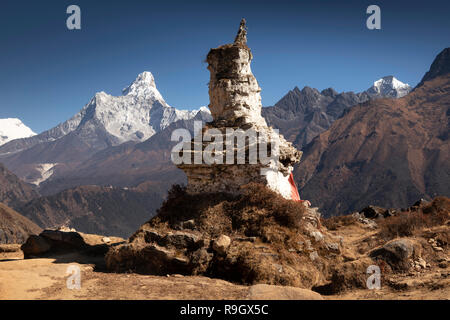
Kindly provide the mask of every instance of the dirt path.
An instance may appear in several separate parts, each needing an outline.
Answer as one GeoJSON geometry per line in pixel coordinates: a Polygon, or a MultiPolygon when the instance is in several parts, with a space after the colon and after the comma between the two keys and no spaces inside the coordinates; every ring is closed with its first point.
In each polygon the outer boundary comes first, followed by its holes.
{"type": "Polygon", "coordinates": [[[20,254],[4,254],[0,255],[0,300],[19,299],[141,299],[235,299],[245,299],[248,292],[248,287],[235,285],[225,281],[203,277],[186,277],[179,275],[167,277],[132,274],[114,274],[94,271],[94,266],[90,264],[59,262],[73,260],[73,256],[68,255],[59,257],[58,259],[50,258],[23,260],[20,254]],[[81,289],[68,289],[66,283],[68,277],[66,270],[69,265],[78,265],[81,270],[81,289]]]}

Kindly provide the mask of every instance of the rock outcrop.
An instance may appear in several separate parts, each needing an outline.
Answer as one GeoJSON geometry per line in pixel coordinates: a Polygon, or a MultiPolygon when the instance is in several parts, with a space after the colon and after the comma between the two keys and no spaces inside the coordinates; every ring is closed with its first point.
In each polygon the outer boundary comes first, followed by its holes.
{"type": "Polygon", "coordinates": [[[62,254],[70,252],[74,252],[85,253],[91,255],[103,255],[108,251],[110,247],[118,244],[124,241],[122,238],[114,237],[106,238],[102,236],[82,233],[73,229],[65,228],[61,228],[57,230],[52,230],[48,229],[43,231],[38,235],[31,235],[21,247],[25,259],[29,258],[50,256],[56,254],[62,254]]]}
{"type": "Polygon", "coordinates": [[[250,64],[253,57],[251,51],[247,46],[245,20],[242,20],[235,43],[223,45],[210,51],[207,56],[208,68],[210,72],[209,92],[210,100],[209,108],[213,117],[213,121],[206,124],[190,143],[185,144],[181,154],[179,150],[173,152],[180,157],[182,153],[183,161],[176,165],[186,173],[188,180],[188,192],[192,193],[213,192],[230,192],[236,194],[240,193],[241,186],[253,182],[266,185],[287,199],[291,199],[291,186],[288,180],[294,164],[300,161],[301,152],[296,149],[272,128],[268,126],[261,114],[262,105],[260,93],[261,89],[251,71],[250,64]]]}

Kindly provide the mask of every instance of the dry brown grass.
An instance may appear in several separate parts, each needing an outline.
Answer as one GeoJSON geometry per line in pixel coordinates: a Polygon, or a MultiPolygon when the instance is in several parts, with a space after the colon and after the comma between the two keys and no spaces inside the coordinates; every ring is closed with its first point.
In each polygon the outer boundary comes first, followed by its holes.
{"type": "Polygon", "coordinates": [[[266,232],[267,227],[271,225],[289,228],[300,228],[301,220],[306,208],[300,203],[288,200],[260,184],[252,183],[245,186],[241,195],[236,196],[226,193],[216,193],[192,195],[187,193],[184,187],[175,184],[169,192],[168,197],[159,210],[156,217],[149,222],[153,227],[162,223],[167,223],[169,228],[173,228],[181,222],[194,219],[198,230],[207,233],[213,237],[222,234],[241,234],[245,236],[267,237],[266,232]]]}
{"type": "Polygon", "coordinates": [[[321,219],[321,223],[329,230],[337,230],[338,228],[351,225],[357,222],[357,218],[356,218],[352,215],[346,215],[342,216],[336,216],[327,218],[323,218],[321,219]]]}
{"type": "Polygon", "coordinates": [[[390,239],[398,237],[406,237],[413,236],[421,230],[427,227],[431,227],[444,224],[450,217],[450,199],[445,197],[437,197],[431,203],[415,208],[413,206],[413,210],[405,211],[399,213],[395,216],[387,218],[380,223],[381,230],[379,236],[386,239],[390,239]]]}

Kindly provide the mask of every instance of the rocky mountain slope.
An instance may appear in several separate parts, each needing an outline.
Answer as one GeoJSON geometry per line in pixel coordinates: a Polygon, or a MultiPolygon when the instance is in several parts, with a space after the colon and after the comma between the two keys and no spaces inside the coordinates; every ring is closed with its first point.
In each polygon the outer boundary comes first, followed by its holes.
{"type": "Polygon", "coordinates": [[[334,121],[340,117],[349,108],[357,104],[369,100],[388,97],[397,98],[401,97],[407,94],[412,88],[408,85],[403,83],[392,76],[388,76],[375,81],[372,87],[360,93],[346,92],[338,93],[334,89],[330,88],[321,91],[309,87],[305,87],[301,90],[297,87],[290,91],[278,102],[272,107],[267,107],[263,109],[263,115],[268,123],[279,130],[285,136],[287,140],[293,142],[297,147],[301,148],[307,144],[315,137],[329,128],[334,121]]]}
{"type": "Polygon", "coordinates": [[[333,123],[329,130],[319,136],[304,149],[304,157],[296,172],[296,176],[302,196],[321,208],[322,212],[328,215],[354,211],[369,203],[393,207],[402,207],[421,197],[429,198],[439,195],[450,195],[450,142],[449,138],[450,116],[450,74],[445,72],[450,64],[447,48],[436,59],[419,87],[405,97],[398,99],[377,99],[355,106],[344,116],[333,123]]]}
{"type": "Polygon", "coordinates": [[[35,234],[39,234],[42,230],[39,226],[2,203],[0,203],[0,244],[9,244],[24,243],[30,235],[35,234]]]}
{"type": "Polygon", "coordinates": [[[177,169],[173,164],[170,157],[172,147],[177,143],[170,140],[173,130],[181,128],[188,129],[193,135],[194,127],[194,121],[211,121],[211,116],[209,112],[201,111],[192,119],[177,121],[165,129],[157,133],[149,139],[140,143],[127,143],[98,152],[82,163],[74,167],[61,168],[57,175],[41,184],[40,192],[45,195],[52,194],[61,190],[87,184],[110,185],[122,187],[137,186],[141,184],[151,185],[151,190],[158,193],[164,197],[168,189],[172,184],[184,182],[186,178],[181,170],[177,169]]]}
{"type": "Polygon", "coordinates": [[[16,118],[8,118],[6,119],[0,119],[0,146],[12,140],[17,139],[30,137],[36,135],[30,128],[23,124],[21,120],[16,118]]]}
{"type": "Polygon", "coordinates": [[[32,186],[22,181],[15,175],[7,169],[0,163],[0,202],[1,202],[11,207],[16,209],[25,203],[39,196],[39,194],[34,190],[32,186]]]}
{"type": "Polygon", "coordinates": [[[70,227],[83,232],[89,233],[127,237],[139,226],[153,215],[162,202],[163,198],[156,193],[141,189],[131,189],[91,186],[72,188],[51,196],[38,198],[29,202],[18,209],[19,212],[43,228],[56,228],[62,226],[70,227]]]}

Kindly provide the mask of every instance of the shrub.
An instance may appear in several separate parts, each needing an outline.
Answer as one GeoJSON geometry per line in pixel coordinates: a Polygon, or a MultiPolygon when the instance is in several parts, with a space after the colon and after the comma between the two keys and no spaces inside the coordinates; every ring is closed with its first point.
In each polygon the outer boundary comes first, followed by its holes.
{"type": "Polygon", "coordinates": [[[322,218],[321,221],[322,223],[327,229],[332,230],[336,230],[340,227],[347,226],[354,224],[358,220],[352,215],[346,215],[342,216],[337,216],[326,218],[322,218]]]}
{"type": "Polygon", "coordinates": [[[251,183],[243,187],[242,194],[237,195],[221,192],[191,195],[186,192],[186,188],[175,184],[169,192],[167,200],[163,203],[156,216],[149,223],[155,225],[161,222],[167,222],[171,228],[179,223],[187,220],[194,219],[199,230],[204,231],[212,235],[234,232],[241,233],[247,236],[261,236],[264,232],[264,228],[270,225],[292,228],[298,228],[301,223],[301,219],[306,209],[301,203],[285,199],[280,195],[261,184],[251,183]]]}

